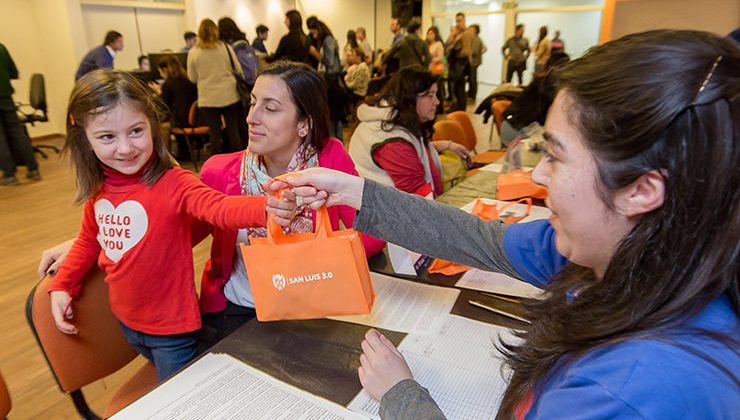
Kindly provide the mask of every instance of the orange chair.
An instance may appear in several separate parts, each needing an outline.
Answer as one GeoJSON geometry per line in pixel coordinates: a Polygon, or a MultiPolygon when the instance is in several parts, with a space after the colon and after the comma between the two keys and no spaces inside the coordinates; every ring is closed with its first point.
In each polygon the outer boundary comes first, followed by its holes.
{"type": "MultiPolygon", "coordinates": [[[[456,111],[447,115],[447,119],[449,120],[458,122],[461,126],[467,138],[468,145],[471,145],[468,150],[474,151],[477,144],[477,139],[473,125],[468,114],[463,111],[456,111]]],[[[474,164],[479,165],[486,165],[494,162],[504,155],[505,151],[496,151],[492,150],[476,154],[472,159],[474,164]]]]}
{"type": "Polygon", "coordinates": [[[197,101],[194,101],[189,110],[188,119],[189,127],[172,127],[170,131],[172,134],[179,135],[183,135],[185,138],[189,153],[196,173],[199,172],[199,166],[198,162],[200,158],[200,147],[198,150],[197,156],[196,156],[191,136],[198,135],[204,135],[208,134],[209,130],[207,126],[195,126],[196,121],[197,101]]]}
{"type": "MultiPolygon", "coordinates": [[[[136,358],[137,354],[128,343],[120,327],[119,322],[111,312],[108,300],[108,288],[103,275],[97,268],[93,268],[85,277],[82,294],[73,302],[76,326],[80,332],[76,335],[67,335],[57,330],[51,312],[50,296],[48,290],[51,280],[48,276],[43,279],[30,292],[26,306],[27,319],[51,370],[62,392],[69,394],[77,411],[84,419],[99,418],[89,407],[80,388],[107,376],[119,370],[136,358]]],[[[147,363],[118,390],[104,412],[104,417],[107,418],[152,389],[157,383],[156,369],[151,363],[147,363]]]]}
{"type": "Polygon", "coordinates": [[[497,129],[499,133],[501,128],[502,122],[502,115],[504,111],[508,108],[511,103],[510,100],[501,99],[493,101],[491,105],[492,111],[497,129]]]}
{"type": "Polygon", "coordinates": [[[467,150],[472,150],[471,145],[469,145],[467,137],[462,126],[458,122],[449,120],[443,120],[435,122],[434,126],[434,132],[432,138],[433,141],[447,140],[451,140],[466,147],[467,150]]]}
{"type": "Polygon", "coordinates": [[[10,396],[6,385],[1,374],[0,375],[0,418],[6,418],[12,407],[10,396]]]}

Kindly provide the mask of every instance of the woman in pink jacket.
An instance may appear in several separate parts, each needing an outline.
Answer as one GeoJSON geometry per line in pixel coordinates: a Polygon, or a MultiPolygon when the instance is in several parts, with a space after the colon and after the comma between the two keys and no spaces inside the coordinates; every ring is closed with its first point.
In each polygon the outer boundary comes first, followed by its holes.
{"type": "MultiPolygon", "coordinates": [[[[247,150],[236,153],[212,156],[203,166],[200,177],[206,185],[230,195],[266,195],[262,184],[278,175],[311,167],[326,167],[357,175],[353,162],[338,139],[328,138],[329,116],[326,91],[320,75],[307,65],[291,62],[277,62],[261,72],[252,91],[251,109],[247,118],[250,141],[247,150]]],[[[213,344],[255,316],[253,298],[243,259],[240,255],[239,243],[248,243],[247,236],[265,236],[265,228],[233,230],[225,230],[202,224],[193,229],[193,241],[198,242],[209,234],[213,235],[210,258],[203,273],[200,300],[203,319],[202,344],[204,348],[213,344]]],[[[355,211],[348,206],[336,206],[328,208],[333,228],[338,230],[340,218],[345,226],[353,226],[355,211]]],[[[293,221],[287,229],[292,232],[309,232],[313,230],[314,212],[306,207],[293,221]]],[[[382,241],[363,235],[363,240],[368,257],[379,253],[386,244],[382,241]]]]}

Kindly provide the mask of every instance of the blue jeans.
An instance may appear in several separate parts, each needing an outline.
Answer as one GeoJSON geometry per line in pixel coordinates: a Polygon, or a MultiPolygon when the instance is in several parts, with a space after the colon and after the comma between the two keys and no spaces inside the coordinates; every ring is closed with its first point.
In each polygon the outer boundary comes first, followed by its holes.
{"type": "Polygon", "coordinates": [[[154,364],[157,370],[158,379],[160,382],[166,379],[172,374],[192,360],[196,355],[198,331],[180,334],[170,335],[155,335],[143,333],[132,329],[120,323],[123,331],[128,341],[135,350],[154,364]]]}

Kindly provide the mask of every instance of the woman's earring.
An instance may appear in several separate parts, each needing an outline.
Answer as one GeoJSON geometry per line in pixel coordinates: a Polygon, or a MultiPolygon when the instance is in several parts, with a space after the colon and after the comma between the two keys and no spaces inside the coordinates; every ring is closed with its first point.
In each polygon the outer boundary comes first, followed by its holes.
{"type": "Polygon", "coordinates": [[[307,129],[303,128],[305,129],[301,129],[298,134],[299,134],[299,136],[303,137],[307,135],[307,129]]]}

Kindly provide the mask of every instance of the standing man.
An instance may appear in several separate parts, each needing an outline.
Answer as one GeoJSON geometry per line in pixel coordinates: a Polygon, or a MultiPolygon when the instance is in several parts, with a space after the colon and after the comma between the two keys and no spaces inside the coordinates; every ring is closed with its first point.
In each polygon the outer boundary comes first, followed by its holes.
{"type": "Polygon", "coordinates": [[[407,27],[407,34],[403,39],[396,43],[384,57],[383,62],[386,63],[391,59],[398,58],[399,62],[399,69],[410,65],[417,64],[424,68],[428,68],[431,61],[431,57],[427,43],[418,36],[417,32],[421,26],[420,21],[416,18],[412,18],[407,27]]]}
{"type": "Polygon", "coordinates": [[[195,45],[197,41],[197,34],[194,32],[190,31],[186,31],[183,37],[185,42],[185,46],[179,51],[182,52],[189,52],[195,45]]]}
{"type": "Polygon", "coordinates": [[[75,80],[79,79],[88,72],[101,68],[113,68],[114,59],[117,53],[123,49],[124,45],[122,33],[112,30],[105,35],[104,44],[94,48],[84,57],[76,73],[75,80]]]}
{"type": "Polygon", "coordinates": [[[393,37],[391,47],[395,46],[395,44],[403,38],[403,34],[401,31],[401,26],[400,22],[398,18],[392,18],[389,25],[390,31],[393,33],[393,37]]]}
{"type": "Polygon", "coordinates": [[[0,169],[4,172],[0,180],[0,185],[16,185],[20,184],[15,174],[17,170],[13,152],[28,169],[26,178],[37,182],[41,178],[30,141],[26,135],[17,114],[15,105],[12,96],[14,90],[9,80],[18,78],[18,71],[9,53],[3,44],[0,44],[0,169]]]}
{"type": "Polygon", "coordinates": [[[264,54],[268,54],[264,42],[267,40],[269,28],[262,24],[261,24],[256,27],[257,37],[253,41],[252,45],[254,49],[264,54]]]}
{"type": "Polygon", "coordinates": [[[366,29],[363,27],[358,27],[356,30],[356,35],[359,47],[363,52],[365,56],[365,61],[368,65],[372,63],[373,55],[373,49],[367,39],[366,33],[366,29]]]}
{"type": "Polygon", "coordinates": [[[476,36],[474,29],[466,26],[464,13],[457,13],[456,18],[455,31],[451,32],[447,43],[446,54],[448,58],[449,73],[454,97],[454,103],[447,112],[451,112],[461,110],[465,110],[467,102],[466,90],[465,89],[466,79],[470,73],[470,61],[473,42],[476,36]]]}
{"type": "Polygon", "coordinates": [[[551,41],[551,54],[554,54],[558,52],[564,52],[564,43],[565,42],[560,39],[560,31],[556,30],[554,34],[555,35],[553,39],[551,41]]]}
{"type": "Polygon", "coordinates": [[[516,72],[518,76],[519,84],[523,84],[523,73],[526,68],[526,61],[530,52],[528,39],[523,37],[524,29],[524,24],[518,24],[515,28],[515,35],[507,40],[502,49],[503,56],[508,60],[506,82],[511,83],[514,72],[516,72]]]}
{"type": "Polygon", "coordinates": [[[486,53],[487,49],[480,36],[480,29],[479,25],[475,24],[470,26],[476,34],[471,47],[470,66],[470,71],[468,83],[469,84],[468,97],[474,101],[476,100],[477,94],[477,72],[478,68],[482,63],[482,55],[486,53]]]}

